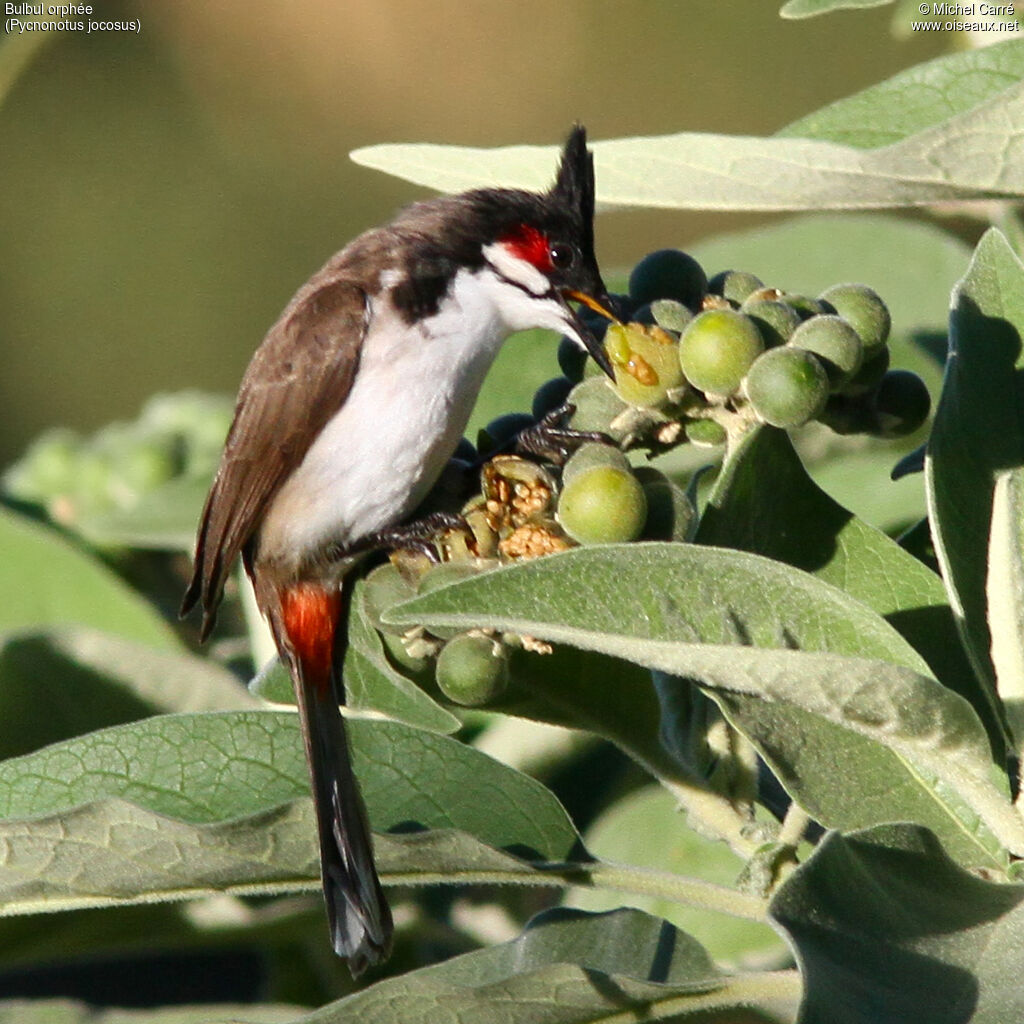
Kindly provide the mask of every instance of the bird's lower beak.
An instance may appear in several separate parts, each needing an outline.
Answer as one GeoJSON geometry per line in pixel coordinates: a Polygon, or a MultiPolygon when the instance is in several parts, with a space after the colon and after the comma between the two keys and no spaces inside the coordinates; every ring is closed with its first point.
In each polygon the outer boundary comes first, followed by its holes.
{"type": "MultiPolygon", "coordinates": [[[[614,380],[613,368],[601,341],[586,325],[575,311],[572,311],[573,325],[586,349],[605,374],[614,380]]],[[[596,299],[582,292],[574,290],[566,290],[563,294],[564,298],[576,301],[614,323],[620,322],[616,316],[608,310],[609,301],[606,296],[596,299]]]]}

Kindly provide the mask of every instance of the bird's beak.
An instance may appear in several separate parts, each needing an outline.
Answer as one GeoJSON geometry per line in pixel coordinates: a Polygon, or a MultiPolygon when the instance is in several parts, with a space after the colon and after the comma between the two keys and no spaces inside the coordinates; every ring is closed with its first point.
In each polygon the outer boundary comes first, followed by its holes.
{"type": "MultiPolygon", "coordinates": [[[[602,343],[583,322],[575,311],[571,311],[573,325],[580,339],[588,352],[606,375],[614,380],[613,369],[602,343]]],[[[619,319],[608,309],[609,301],[606,296],[596,299],[583,292],[574,290],[567,290],[563,292],[563,298],[573,300],[578,302],[614,323],[620,323],[619,319]]]]}

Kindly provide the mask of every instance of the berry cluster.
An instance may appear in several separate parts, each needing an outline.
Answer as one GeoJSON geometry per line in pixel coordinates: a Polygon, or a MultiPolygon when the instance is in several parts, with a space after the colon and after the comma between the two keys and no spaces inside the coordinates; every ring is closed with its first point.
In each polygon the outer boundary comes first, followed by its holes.
{"type": "Polygon", "coordinates": [[[789,429],[817,419],[841,433],[862,432],[890,438],[913,432],[923,424],[929,412],[929,397],[923,382],[911,372],[889,369],[889,311],[874,290],[859,284],[837,284],[815,298],[782,292],[749,273],[729,270],[708,278],[698,262],[680,250],[658,250],[641,259],[629,278],[629,295],[616,298],[619,322],[610,323],[587,313],[590,328],[604,335],[604,345],[615,372],[614,384],[588,372],[568,339],[560,347],[560,364],[571,387],[568,400],[578,408],[571,425],[579,429],[604,431],[623,446],[662,450],[680,443],[718,444],[758,423],[789,429]]]}
{"type": "Polygon", "coordinates": [[[602,336],[616,379],[610,382],[573,342],[563,339],[558,356],[564,376],[546,382],[536,391],[531,414],[507,414],[486,425],[474,446],[465,441],[447,473],[464,480],[479,468],[480,491],[465,501],[449,488],[446,508],[460,509],[465,527],[445,530],[433,538],[443,561],[432,565],[424,555],[399,552],[367,577],[366,607],[393,658],[406,669],[433,681],[449,700],[467,706],[485,705],[499,698],[509,680],[509,661],[517,647],[542,647],[528,638],[485,629],[396,628],[381,621],[381,612],[394,603],[506,563],[583,545],[650,540],[686,540],[695,521],[695,507],[681,488],[651,466],[633,466],[623,452],[634,447],[659,452],[681,444],[718,445],[762,423],[789,429],[817,419],[836,430],[898,437],[919,427],[928,415],[928,393],[917,375],[889,369],[889,312],[879,296],[863,285],[836,285],[814,299],[770,289],[752,274],[728,270],[709,279],[696,261],[679,250],[661,250],[643,258],[629,279],[629,295],[615,297],[617,321],[587,315],[591,329],[602,336]],[[569,427],[604,435],[615,443],[585,442],[563,464],[541,463],[508,453],[517,437],[567,402],[576,407],[569,427]]]}

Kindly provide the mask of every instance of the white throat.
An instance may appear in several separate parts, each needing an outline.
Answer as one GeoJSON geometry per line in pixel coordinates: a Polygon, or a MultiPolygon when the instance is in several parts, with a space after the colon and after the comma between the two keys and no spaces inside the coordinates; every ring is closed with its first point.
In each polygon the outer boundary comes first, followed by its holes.
{"type": "Polygon", "coordinates": [[[260,529],[260,557],[295,565],[329,541],[349,542],[397,523],[410,514],[432,486],[462,436],[486,374],[506,337],[515,330],[537,326],[566,330],[565,315],[558,301],[530,296],[486,267],[477,271],[459,270],[437,313],[408,326],[390,301],[389,279],[375,302],[355,381],[345,403],[319,434],[298,469],[289,477],[271,505],[260,529]]]}

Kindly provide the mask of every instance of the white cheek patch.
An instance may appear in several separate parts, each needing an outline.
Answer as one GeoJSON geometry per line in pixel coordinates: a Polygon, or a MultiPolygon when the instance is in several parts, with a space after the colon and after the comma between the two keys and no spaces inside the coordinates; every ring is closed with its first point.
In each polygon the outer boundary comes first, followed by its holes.
{"type": "Polygon", "coordinates": [[[483,256],[499,275],[529,291],[532,295],[539,296],[549,293],[550,283],[545,275],[528,261],[516,256],[503,243],[494,243],[483,248],[483,256]]]}

